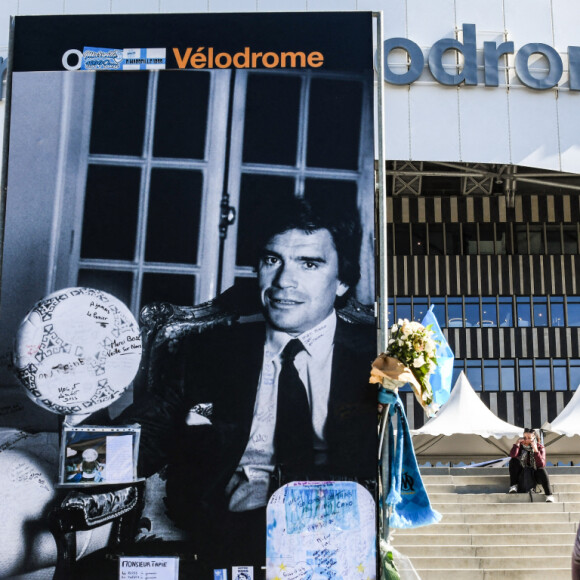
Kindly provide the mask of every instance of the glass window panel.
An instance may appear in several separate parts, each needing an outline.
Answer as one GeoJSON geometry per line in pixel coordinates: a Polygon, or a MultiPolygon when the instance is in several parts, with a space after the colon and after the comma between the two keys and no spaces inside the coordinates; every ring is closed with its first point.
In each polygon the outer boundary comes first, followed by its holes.
{"type": "Polygon", "coordinates": [[[530,391],[534,390],[534,371],[533,367],[532,360],[524,359],[520,359],[519,364],[519,391],[530,391]]]}
{"type": "Polygon", "coordinates": [[[81,247],[81,258],[92,258],[126,260],[134,260],[139,197],[140,172],[139,168],[97,165],[89,165],[87,178],[81,247]]]}
{"type": "Polygon", "coordinates": [[[563,243],[564,241],[563,250],[563,254],[574,254],[578,253],[578,230],[576,225],[563,225],[563,243]]]}
{"type": "Polygon", "coordinates": [[[461,224],[445,224],[446,246],[446,255],[457,255],[461,254],[461,224]]]}
{"type": "Polygon", "coordinates": [[[313,79],[311,84],[309,112],[307,160],[307,166],[314,167],[339,168],[357,170],[358,166],[361,111],[362,107],[362,85],[357,82],[329,79],[313,79]]]}
{"type": "Polygon", "coordinates": [[[513,301],[511,297],[499,297],[498,301],[499,315],[499,325],[502,327],[509,327],[513,326],[513,301]]]}
{"type": "Polygon", "coordinates": [[[298,121],[301,83],[300,78],[295,76],[279,75],[250,74],[248,78],[246,102],[246,112],[244,126],[243,161],[253,163],[281,164],[295,166],[297,159],[298,121]]]}
{"type": "Polygon", "coordinates": [[[547,297],[534,297],[533,300],[534,326],[541,327],[548,326],[548,314],[547,297]]]}
{"type": "Polygon", "coordinates": [[[479,224],[479,254],[495,254],[495,237],[494,226],[493,222],[488,224],[479,224]]]}
{"type": "Polygon", "coordinates": [[[77,281],[78,286],[93,288],[108,292],[120,300],[130,308],[132,290],[133,276],[132,272],[120,271],[79,269],[77,281]]]}
{"type": "Polygon", "coordinates": [[[195,292],[195,277],[191,275],[156,273],[145,273],[143,276],[141,301],[141,307],[152,302],[159,301],[167,301],[173,304],[180,305],[189,305],[193,304],[195,292]]]}
{"type": "Polygon", "coordinates": [[[509,234],[509,229],[507,224],[496,223],[495,252],[497,254],[505,254],[510,251],[509,234]]]}
{"type": "Polygon", "coordinates": [[[559,225],[546,225],[546,245],[548,254],[554,254],[558,255],[562,253],[561,240],[561,231],[559,225]]]}
{"type": "Polygon", "coordinates": [[[463,254],[468,255],[475,255],[478,253],[477,242],[477,231],[476,224],[463,224],[462,232],[463,250],[463,254]]]}
{"type": "Polygon", "coordinates": [[[448,318],[447,327],[464,327],[463,310],[462,299],[459,297],[449,297],[447,309],[448,313],[448,318]]]}
{"type": "Polygon", "coordinates": [[[515,253],[524,255],[529,253],[528,250],[528,244],[527,225],[515,225],[515,253]]]}
{"type": "Polygon", "coordinates": [[[549,359],[535,359],[535,389],[538,391],[547,391],[551,390],[551,384],[550,361],[549,359]]]}
{"type": "Polygon", "coordinates": [[[570,389],[575,391],[580,383],[580,359],[570,359],[570,389]]]}
{"type": "Polygon", "coordinates": [[[401,319],[405,319],[412,320],[411,309],[411,298],[395,298],[396,308],[396,316],[397,320],[401,319]]]}
{"type": "Polygon", "coordinates": [[[543,226],[539,225],[529,225],[529,242],[530,254],[544,254],[544,237],[543,226]]]}
{"type": "Polygon", "coordinates": [[[554,390],[560,391],[564,391],[568,390],[568,384],[566,363],[566,359],[552,359],[553,369],[553,380],[554,390]]]}
{"type": "Polygon", "coordinates": [[[499,391],[499,362],[496,360],[485,360],[483,363],[483,367],[484,379],[483,383],[485,391],[499,391]]]}
{"type": "Polygon", "coordinates": [[[446,327],[445,306],[445,297],[430,297],[430,305],[433,306],[433,313],[435,316],[440,327],[446,327]]]}
{"type": "Polygon", "coordinates": [[[242,174],[240,202],[238,210],[238,238],[236,264],[255,267],[257,263],[256,233],[260,231],[261,225],[267,221],[271,215],[279,211],[281,206],[294,196],[294,179],[290,178],[271,175],[260,175],[242,174]]]}
{"type": "Polygon", "coordinates": [[[574,297],[568,296],[566,300],[567,300],[567,318],[568,326],[580,326],[580,297],[574,297]]]}
{"type": "Polygon", "coordinates": [[[163,262],[197,264],[197,258],[203,178],[201,172],[167,169],[154,169],[151,175],[145,259],[151,262],[163,262]]]}
{"type": "Polygon", "coordinates": [[[497,303],[495,297],[482,297],[482,320],[481,327],[493,327],[497,326],[497,303]]]}
{"type": "Polygon", "coordinates": [[[305,199],[315,204],[322,212],[334,215],[342,214],[349,215],[357,215],[357,184],[353,181],[347,181],[327,179],[307,179],[305,182],[305,199]]]}
{"type": "Polygon", "coordinates": [[[444,233],[443,224],[428,224],[429,242],[429,255],[444,255],[444,233]]]}
{"type": "Polygon", "coordinates": [[[412,224],[412,251],[413,255],[427,255],[427,243],[426,224],[412,224]]]}
{"type": "Polygon", "coordinates": [[[550,296],[549,300],[550,308],[550,326],[564,326],[564,302],[563,297],[550,296]]]}
{"type": "Polygon", "coordinates": [[[395,234],[395,255],[400,256],[407,255],[411,255],[410,236],[410,224],[396,224],[394,228],[395,234]]]}
{"type": "Polygon", "coordinates": [[[427,312],[428,308],[428,297],[413,297],[413,320],[418,321],[416,322],[421,322],[427,312]]]}
{"type": "Polygon", "coordinates": [[[466,365],[466,375],[471,385],[475,391],[482,391],[482,367],[481,360],[467,360],[466,365]]]}
{"type": "Polygon", "coordinates": [[[465,327],[480,327],[480,317],[479,298],[473,297],[465,297],[465,327]]]}
{"type": "Polygon", "coordinates": [[[458,379],[461,372],[464,371],[464,362],[463,360],[459,360],[455,359],[453,364],[452,385],[452,390],[455,385],[457,380],[458,379]]]}
{"type": "Polygon", "coordinates": [[[395,246],[394,241],[394,225],[388,222],[387,227],[387,248],[390,255],[395,255],[395,251],[394,250],[395,246]]]}
{"type": "Polygon", "coordinates": [[[148,72],[132,72],[100,72],[96,73],[90,146],[90,152],[96,154],[141,155],[143,151],[143,145],[146,111],[146,103],[148,80],[148,72]]]}
{"type": "Polygon", "coordinates": [[[158,78],[157,100],[155,116],[155,127],[153,147],[153,154],[157,157],[171,157],[201,159],[205,159],[205,149],[210,79],[210,74],[205,71],[160,71],[158,78]]]}
{"type": "Polygon", "coordinates": [[[526,327],[531,326],[531,312],[530,297],[517,297],[516,300],[517,315],[518,319],[517,322],[517,326],[522,327],[526,327]]]}
{"type": "Polygon", "coordinates": [[[515,387],[516,383],[515,378],[515,361],[511,359],[505,359],[501,361],[501,387],[502,391],[515,391],[515,387]]]}

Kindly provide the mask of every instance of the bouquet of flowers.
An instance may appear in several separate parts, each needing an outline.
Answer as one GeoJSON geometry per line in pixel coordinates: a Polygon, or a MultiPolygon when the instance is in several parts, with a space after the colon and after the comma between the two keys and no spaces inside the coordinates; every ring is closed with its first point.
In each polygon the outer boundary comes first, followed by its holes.
{"type": "Polygon", "coordinates": [[[436,350],[437,343],[429,326],[425,327],[420,323],[400,318],[390,329],[387,345],[387,351],[383,353],[374,361],[372,366],[370,382],[380,384],[387,389],[395,391],[406,383],[410,384],[418,401],[429,416],[433,416],[439,408],[433,401],[433,394],[429,379],[430,374],[434,371],[437,365],[436,350]]]}

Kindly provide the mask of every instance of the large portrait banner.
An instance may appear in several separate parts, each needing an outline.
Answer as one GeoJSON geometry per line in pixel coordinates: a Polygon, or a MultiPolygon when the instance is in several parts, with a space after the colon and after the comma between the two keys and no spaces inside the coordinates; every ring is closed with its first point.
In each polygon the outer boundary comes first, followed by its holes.
{"type": "MultiPolygon", "coordinates": [[[[79,578],[115,578],[151,558],[171,558],[171,571],[184,578],[360,578],[375,578],[376,544],[368,534],[376,483],[376,392],[367,382],[376,353],[374,232],[373,41],[371,12],[325,13],[187,14],[19,17],[13,18],[4,185],[5,218],[0,311],[0,350],[8,352],[23,318],[40,299],[66,289],[83,294],[108,293],[141,319],[142,362],[136,380],[110,407],[85,410],[87,424],[108,427],[140,425],[137,477],[146,479],[145,526],[122,552],[123,571],[117,554],[90,553],[72,567],[79,578]],[[361,529],[367,535],[356,550],[346,547],[361,529]],[[273,512],[267,505],[275,493],[273,512]]],[[[0,374],[5,386],[1,427],[37,432],[58,431],[58,414],[77,408],[49,401],[37,408],[4,364],[0,374]]],[[[81,401],[86,387],[75,379],[81,401]]],[[[83,493],[91,493],[91,482],[84,479],[83,493]]]]}

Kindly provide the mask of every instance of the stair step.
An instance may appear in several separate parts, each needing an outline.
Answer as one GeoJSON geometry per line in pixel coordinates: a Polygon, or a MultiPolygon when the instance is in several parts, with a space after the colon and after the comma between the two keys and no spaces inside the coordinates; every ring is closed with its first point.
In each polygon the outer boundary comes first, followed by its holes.
{"type": "MultiPolygon", "coordinates": [[[[445,569],[453,568],[462,570],[497,569],[517,569],[522,567],[522,557],[491,557],[457,558],[441,556],[442,557],[413,557],[412,562],[420,576],[422,570],[445,569]]],[[[562,568],[566,566],[570,566],[571,551],[567,556],[525,556],[525,563],[533,570],[548,570],[562,568]]]]}
{"type": "MultiPolygon", "coordinates": [[[[426,528],[417,528],[415,534],[402,534],[403,530],[396,530],[393,543],[397,550],[399,545],[439,545],[443,546],[452,545],[461,545],[494,546],[509,545],[513,543],[515,534],[498,534],[494,533],[470,535],[464,533],[446,534],[437,534],[433,533],[427,534],[418,532],[426,528]]],[[[573,532],[562,532],[549,534],[542,536],[542,544],[567,544],[572,548],[576,535],[576,530],[573,532]]]]}
{"type": "MultiPolygon", "coordinates": [[[[425,487],[429,495],[446,493],[473,494],[507,493],[509,486],[509,482],[503,481],[499,483],[482,482],[477,484],[471,484],[467,485],[462,482],[439,483],[435,484],[430,483],[426,483],[425,487]]],[[[561,483],[551,481],[553,493],[574,493],[579,494],[578,498],[580,499],[580,483],[561,483]]],[[[527,495],[525,494],[512,494],[515,495],[527,495]]]]}
{"type": "Polygon", "coordinates": [[[489,523],[508,523],[513,522],[516,516],[518,522],[527,524],[534,523],[540,523],[548,521],[553,523],[574,522],[580,521],[580,513],[576,512],[550,511],[551,512],[533,513],[521,513],[516,515],[513,513],[497,513],[487,512],[471,513],[467,512],[461,513],[450,513],[441,512],[443,516],[441,523],[464,523],[468,524],[489,523]]]}
{"type": "Polygon", "coordinates": [[[475,570],[442,569],[436,570],[426,570],[416,571],[419,573],[421,580],[547,580],[570,580],[570,565],[566,568],[561,569],[541,570],[517,569],[505,570],[501,569],[475,570]]]}
{"type": "MultiPolygon", "coordinates": [[[[529,493],[517,493],[509,494],[506,492],[499,493],[495,492],[489,493],[450,493],[428,493],[430,500],[432,504],[441,503],[531,503],[529,493]]],[[[580,494],[572,493],[556,493],[555,496],[558,502],[567,502],[576,503],[580,502],[580,494]]],[[[544,500],[544,493],[534,494],[534,503],[538,503],[544,500]]]]}
{"type": "Polygon", "coordinates": [[[543,501],[531,503],[528,498],[528,502],[498,503],[487,502],[483,503],[453,502],[448,503],[440,502],[430,502],[433,508],[442,513],[511,513],[515,514],[536,513],[559,512],[580,512],[580,503],[563,503],[559,502],[549,503],[543,501]]]}
{"type": "MultiPolygon", "coordinates": [[[[424,534],[427,535],[433,534],[437,535],[448,534],[488,534],[492,533],[501,534],[519,534],[526,535],[530,533],[530,529],[529,524],[515,521],[506,524],[494,523],[469,524],[453,523],[441,523],[424,527],[424,534]]],[[[533,534],[571,533],[575,533],[578,526],[577,522],[571,522],[553,523],[543,521],[533,526],[533,534]]],[[[406,534],[413,534],[417,532],[417,528],[401,529],[396,533],[403,535],[406,534]]]]}
{"type": "MultiPolygon", "coordinates": [[[[487,546],[465,545],[446,545],[443,552],[440,546],[424,545],[426,546],[412,545],[407,545],[397,542],[397,550],[415,561],[416,557],[440,557],[443,555],[450,558],[471,557],[485,558],[498,557],[521,557],[521,545],[515,545],[487,546]]],[[[570,558],[572,549],[570,544],[556,544],[547,546],[543,544],[541,545],[529,545],[528,548],[538,553],[552,557],[563,557],[570,558]]]]}
{"type": "MultiPolygon", "coordinates": [[[[478,475],[426,475],[422,474],[422,479],[424,483],[429,485],[444,484],[478,485],[486,483],[493,485],[504,485],[509,484],[509,474],[506,472],[502,474],[478,475]]],[[[576,475],[574,474],[558,475],[550,474],[550,481],[554,483],[578,483],[580,474],[576,475]]]]}

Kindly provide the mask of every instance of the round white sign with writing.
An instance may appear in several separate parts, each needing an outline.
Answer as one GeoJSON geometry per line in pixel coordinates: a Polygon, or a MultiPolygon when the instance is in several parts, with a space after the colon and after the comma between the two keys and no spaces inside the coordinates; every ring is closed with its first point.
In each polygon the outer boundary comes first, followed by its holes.
{"type": "Polygon", "coordinates": [[[37,404],[53,412],[63,414],[88,414],[108,406],[120,396],[136,375],[141,358],[142,348],[138,324],[130,311],[120,300],[105,292],[90,288],[68,288],[51,294],[37,303],[23,320],[17,334],[14,352],[14,363],[19,376],[29,395],[37,404]]]}

